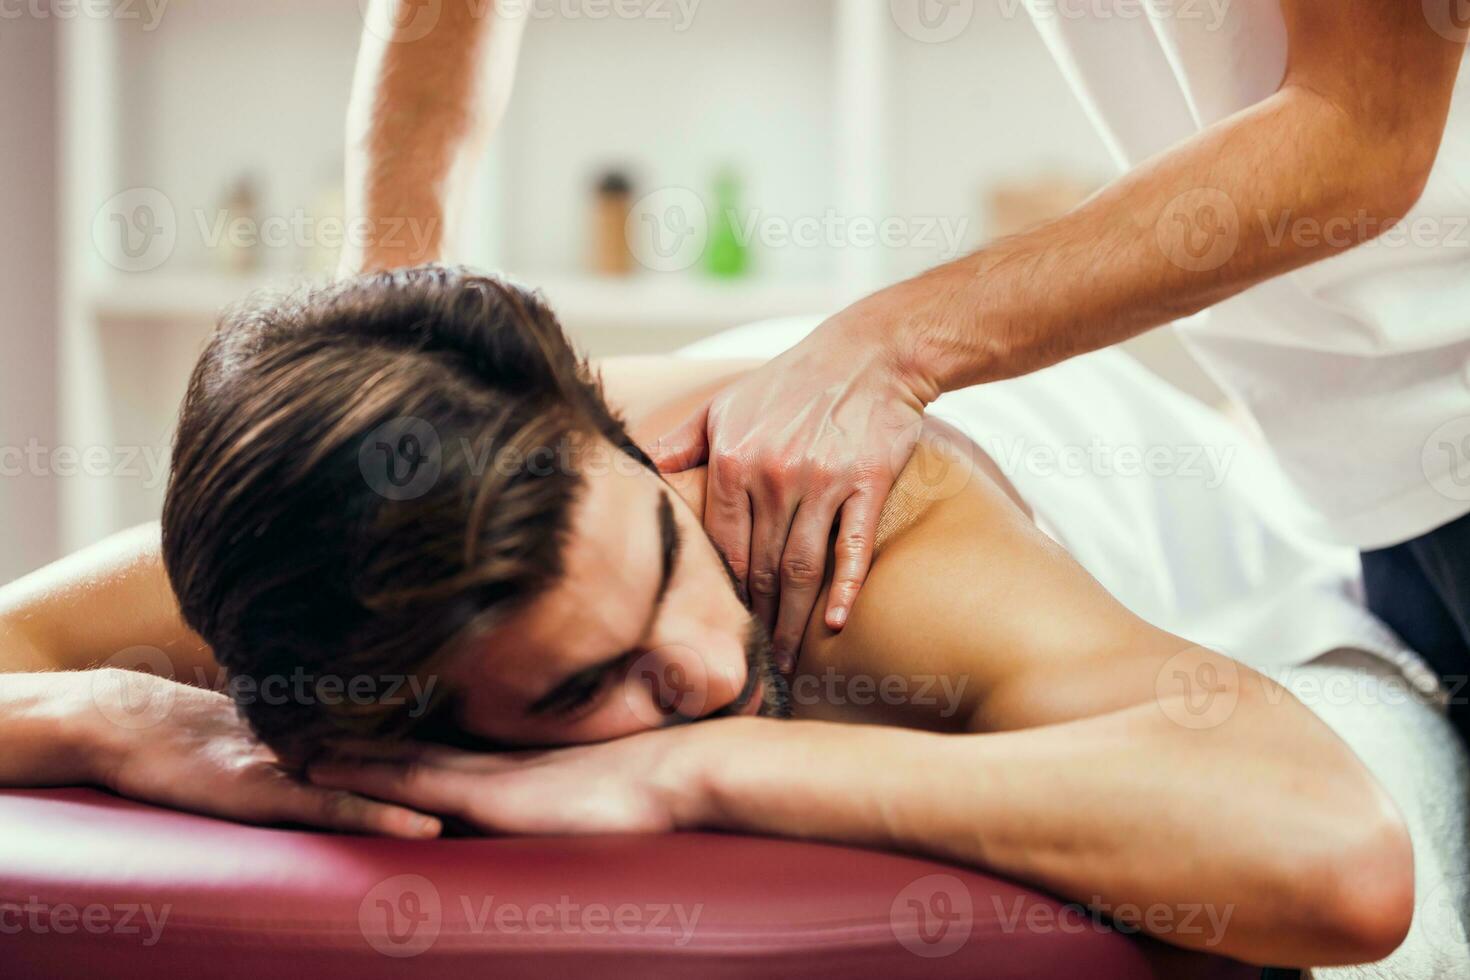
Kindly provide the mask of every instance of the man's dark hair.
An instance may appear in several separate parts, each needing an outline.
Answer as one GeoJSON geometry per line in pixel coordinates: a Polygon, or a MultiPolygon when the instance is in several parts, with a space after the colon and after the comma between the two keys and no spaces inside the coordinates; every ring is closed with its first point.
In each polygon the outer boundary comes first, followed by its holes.
{"type": "Polygon", "coordinates": [[[162,521],[164,561],[185,619],[212,647],[247,718],[260,737],[287,757],[308,755],[333,735],[381,736],[405,733],[417,723],[407,689],[389,691],[387,679],[428,678],[469,631],[486,627],[540,594],[562,574],[561,553],[580,479],[568,462],[572,448],[600,436],[646,463],[541,297],[502,280],[456,268],[427,266],[363,276],[286,294],[258,293],[224,315],[193,373],[179,421],[162,521]]]}

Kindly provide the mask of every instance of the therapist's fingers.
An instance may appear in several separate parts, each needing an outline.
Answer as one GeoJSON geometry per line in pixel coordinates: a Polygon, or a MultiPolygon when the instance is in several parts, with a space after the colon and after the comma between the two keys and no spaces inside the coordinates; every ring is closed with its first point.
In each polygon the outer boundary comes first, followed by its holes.
{"type": "Polygon", "coordinates": [[[738,464],[733,458],[716,456],[711,462],[708,474],[704,522],[707,533],[728,564],[732,573],[740,588],[748,594],[751,546],[752,505],[742,480],[742,474],[738,464]]]}
{"type": "Polygon", "coordinates": [[[881,490],[865,489],[857,491],[842,505],[839,530],[834,551],[834,574],[825,615],[825,622],[832,630],[840,630],[845,626],[856,598],[864,583],[871,565],[879,516],[887,494],[887,487],[881,490]]]}
{"type": "Polygon", "coordinates": [[[748,587],[752,612],[768,630],[774,630],[782,589],[782,560],[791,524],[798,502],[787,503],[776,486],[769,485],[751,494],[751,533],[748,587]]]}
{"type": "Polygon", "coordinates": [[[792,522],[780,563],[780,584],[779,607],[772,642],[778,669],[787,674],[793,667],[806,627],[819,596],[824,578],[828,545],[840,498],[828,496],[807,501],[800,506],[792,522]]]}
{"type": "Polygon", "coordinates": [[[702,464],[708,457],[708,444],[707,427],[709,406],[708,402],[672,431],[664,435],[646,450],[658,469],[663,473],[679,472],[702,464]]]}

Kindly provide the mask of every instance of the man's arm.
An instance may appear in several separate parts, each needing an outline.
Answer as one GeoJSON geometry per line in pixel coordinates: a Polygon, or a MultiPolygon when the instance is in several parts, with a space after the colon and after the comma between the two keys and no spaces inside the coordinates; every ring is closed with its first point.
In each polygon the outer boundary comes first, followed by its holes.
{"type": "Polygon", "coordinates": [[[717,829],[905,850],[980,867],[1043,887],[1171,944],[1262,964],[1319,965],[1377,961],[1399,945],[1413,915],[1413,851],[1400,817],[1345,746],[1299,704],[1242,670],[1241,682],[1212,692],[1235,700],[1230,718],[1213,728],[1188,729],[1177,722],[1190,705],[1182,693],[1071,722],[1000,734],[947,735],[891,727],[728,718],[569,749],[476,755],[434,746],[364,745],[359,756],[312,765],[311,781],[459,819],[488,833],[563,835],[717,829]]]}
{"type": "Polygon", "coordinates": [[[1168,910],[1176,924],[1191,905],[1230,919],[1222,932],[1156,932],[1164,941],[1266,964],[1318,965],[1379,959],[1399,944],[1413,910],[1412,851],[1399,814],[1355,756],[1314,714],[1284,690],[1243,665],[1156,628],[1126,610],[1072,558],[1039,531],[997,482],[982,477],[966,444],[925,439],[897,484],[896,500],[920,477],[938,499],[886,543],[847,628],[835,636],[814,620],[803,648],[802,673],[872,678],[936,674],[953,682],[957,735],[799,723],[794,731],[759,723],[710,734],[695,779],[688,818],[697,824],[912,850],[993,869],[1077,901],[1168,910]]]}
{"type": "Polygon", "coordinates": [[[1290,52],[1280,91],[1141,165],[1065,216],[865,298],[828,320],[801,344],[714,399],[661,440],[654,457],[665,470],[710,463],[708,529],[755,597],[763,618],[805,623],[824,570],[828,537],[839,516],[835,584],[825,605],[827,624],[839,629],[868,571],[879,509],[910,449],[920,410],[945,390],[1018,375],[1114,343],[1213,304],[1267,279],[1341,252],[1386,230],[1416,203],[1438,150],[1465,45],[1436,31],[1426,16],[1456,0],[1429,0],[1429,5],[1391,0],[1282,0],[1290,52]],[[1276,235],[1282,220],[1320,235],[1276,235]]]}
{"type": "Polygon", "coordinates": [[[1198,733],[1180,729],[1161,704],[1146,704],[1077,722],[1004,734],[950,736],[888,728],[806,723],[735,719],[690,735],[690,743],[709,741],[708,749],[687,750],[671,789],[676,826],[718,828],[905,850],[984,867],[1090,906],[1172,944],[1261,964],[1317,966],[1378,960],[1399,946],[1413,914],[1413,849],[1397,815],[1367,777],[1344,768],[1358,764],[1327,729],[1282,728],[1276,706],[1243,688],[1230,723],[1198,733]],[[1197,928],[1179,928],[1194,912],[1197,928]],[[680,779],[703,787],[691,792],[680,779]]]}
{"type": "Polygon", "coordinates": [[[308,824],[342,831],[418,838],[436,836],[439,822],[407,809],[309,785],[281,769],[277,756],[254,737],[229,696],[214,688],[224,680],[207,645],[183,623],[160,558],[157,523],[124,532],[0,588],[0,788],[101,784],[129,798],[246,822],[308,824]]]}
{"type": "Polygon", "coordinates": [[[217,668],[207,644],[185,625],[163,567],[158,523],[154,522],[117,534],[0,588],[0,672],[79,670],[112,664],[131,667],[168,665],[176,678],[205,686],[215,685],[217,668]]]}
{"type": "Polygon", "coordinates": [[[365,6],[365,22],[346,125],[348,213],[355,232],[342,257],[342,273],[396,268],[440,260],[453,248],[466,192],[486,143],[503,115],[511,91],[524,16],[506,16],[497,0],[424,4],[408,0],[373,0],[365,6]]]}
{"type": "MultiPolygon", "coordinates": [[[[1379,959],[1399,944],[1413,911],[1412,850],[1399,814],[1358,759],[1312,712],[1276,684],[1242,665],[1137,619],[1026,518],[995,483],[976,476],[887,543],[846,629],[833,637],[814,622],[801,670],[875,679],[928,672],[966,683],[955,707],[966,734],[948,736],[864,727],[746,725],[747,731],[712,732],[698,775],[689,820],[706,825],[908,849],[990,868],[1081,902],[1168,910],[1177,924],[1187,908],[1204,906],[1230,921],[1222,933],[1158,933],[1166,941],[1265,964],[1319,965],[1379,959]]],[[[899,494],[913,473],[951,473],[965,465],[925,440],[919,462],[899,479],[899,494]]]]}

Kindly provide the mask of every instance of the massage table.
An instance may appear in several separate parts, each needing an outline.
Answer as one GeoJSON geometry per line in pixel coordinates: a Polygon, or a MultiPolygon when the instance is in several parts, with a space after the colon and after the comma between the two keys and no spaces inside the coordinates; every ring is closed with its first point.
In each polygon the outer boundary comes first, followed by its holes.
{"type": "Polygon", "coordinates": [[[560,838],[477,838],[401,841],[249,826],[144,805],[93,789],[0,791],[0,976],[7,978],[309,977],[315,980],[394,978],[717,978],[762,977],[1005,980],[1048,978],[1111,980],[1171,976],[1226,980],[1260,976],[1262,972],[1225,959],[1186,954],[1106,926],[1082,909],[994,876],[904,855],[779,839],[711,834],[560,838]]]}

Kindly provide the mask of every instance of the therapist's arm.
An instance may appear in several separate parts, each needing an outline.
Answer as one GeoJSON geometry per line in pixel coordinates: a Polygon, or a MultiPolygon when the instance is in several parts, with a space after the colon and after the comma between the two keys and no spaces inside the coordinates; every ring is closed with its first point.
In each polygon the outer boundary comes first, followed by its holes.
{"type": "MultiPolygon", "coordinates": [[[[1283,0],[1290,52],[1284,80],[1277,93],[1137,167],[1067,215],[1031,233],[1014,237],[896,287],[847,313],[851,327],[899,329],[895,344],[925,395],[1025,373],[1073,355],[1105,346],[1202,309],[1261,282],[1360,245],[1386,231],[1417,203],[1438,152],[1465,44],[1444,37],[1426,20],[1425,5],[1387,0],[1283,0]]],[[[1454,0],[1428,0],[1449,8],[1454,0]]]]}
{"type": "Polygon", "coordinates": [[[342,257],[343,274],[416,265],[443,259],[454,247],[466,193],[486,143],[504,113],[510,95],[524,16],[507,16],[497,0],[424,4],[413,0],[369,0],[364,5],[364,26],[348,114],[346,140],[347,205],[352,231],[342,257]]]}
{"type": "MultiPolygon", "coordinates": [[[[1438,150],[1464,45],[1437,32],[1426,17],[1427,4],[1394,0],[1282,0],[1289,41],[1288,69],[1279,91],[1138,167],[1059,219],[867,297],[827,321],[800,345],[729,389],[661,441],[653,455],[665,470],[710,462],[708,529],[752,591],[758,612],[776,621],[777,648],[788,648],[801,633],[823,577],[828,537],[839,515],[834,587],[826,607],[827,625],[839,629],[868,570],[878,511],[907,455],[922,407],[944,391],[1027,373],[1074,355],[1109,345],[1209,306],[1262,281],[1333,255],[1380,234],[1417,202],[1438,150]]],[[[1452,0],[1428,0],[1442,6],[1446,25],[1452,0]]]]}

